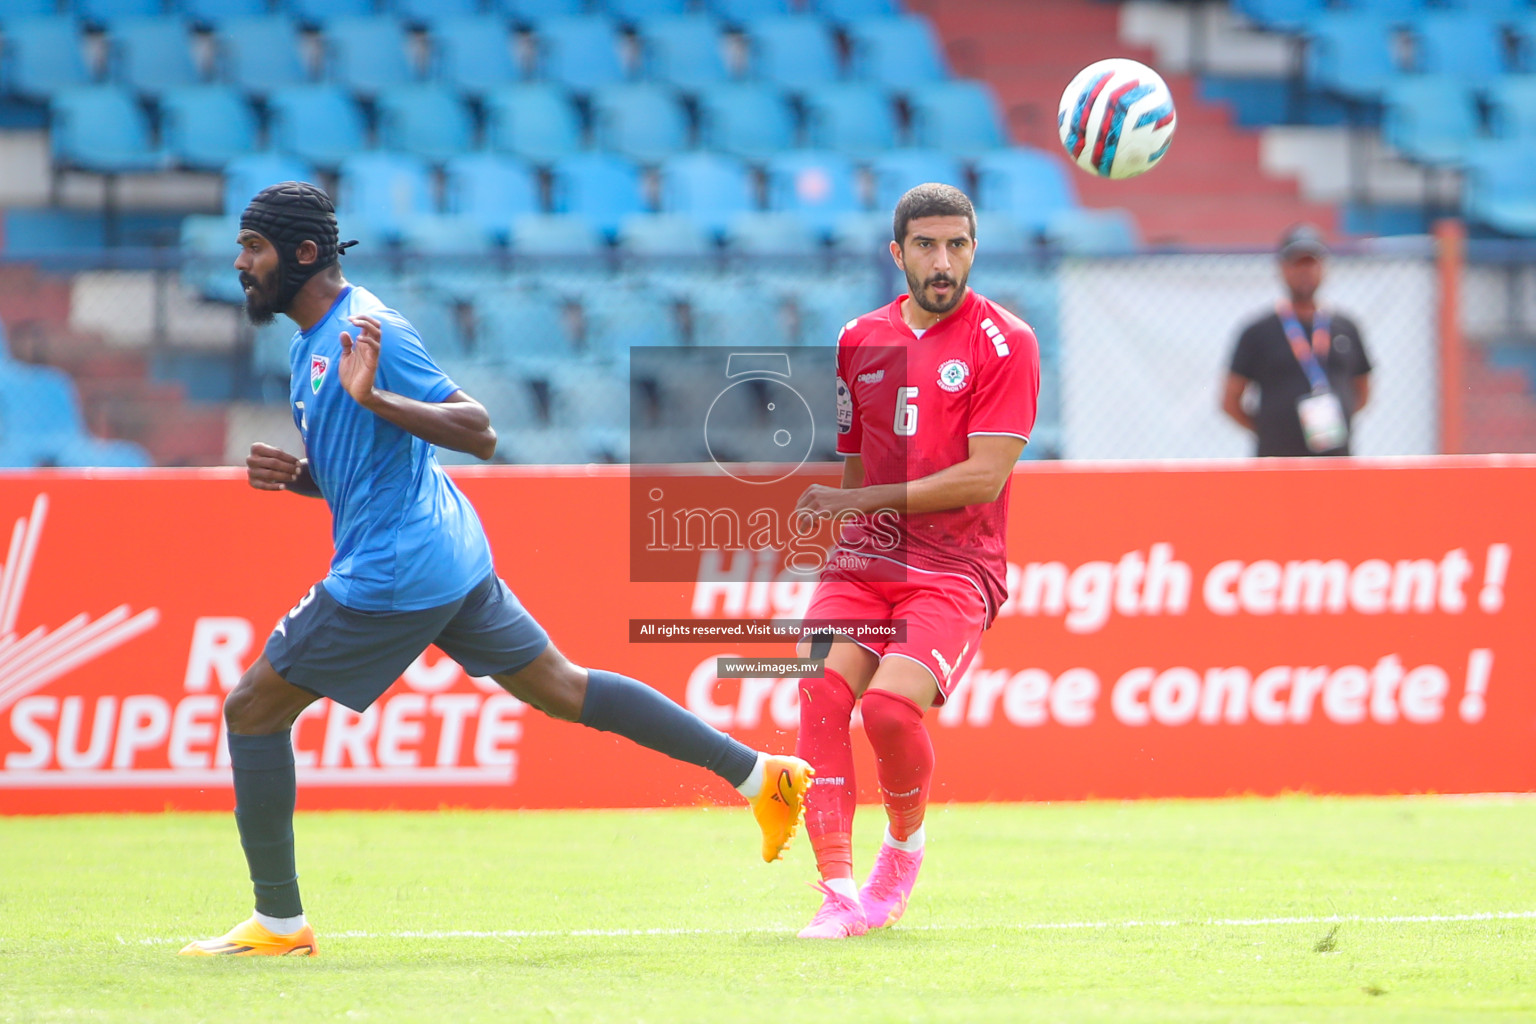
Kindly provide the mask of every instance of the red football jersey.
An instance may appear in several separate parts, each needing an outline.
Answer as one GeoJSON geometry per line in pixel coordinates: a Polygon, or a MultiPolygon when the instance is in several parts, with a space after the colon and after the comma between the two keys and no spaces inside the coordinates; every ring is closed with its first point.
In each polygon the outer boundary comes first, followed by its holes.
{"type": "MultiPolygon", "coordinates": [[[[1032,329],[1018,317],[969,289],[959,309],[918,336],[900,314],[907,295],[846,325],[838,340],[838,454],[862,456],[865,485],[900,483],[918,479],[968,459],[971,435],[1009,435],[1027,440],[1035,422],[1040,379],[1039,345],[1032,329]]],[[[895,525],[903,536],[890,558],[916,570],[960,574],[975,582],[988,600],[988,623],[1006,598],[1005,536],[1010,484],[1005,484],[996,501],[938,512],[899,516],[895,525]]],[[[840,548],[865,554],[880,550],[877,528],[846,530],[840,548]]]]}

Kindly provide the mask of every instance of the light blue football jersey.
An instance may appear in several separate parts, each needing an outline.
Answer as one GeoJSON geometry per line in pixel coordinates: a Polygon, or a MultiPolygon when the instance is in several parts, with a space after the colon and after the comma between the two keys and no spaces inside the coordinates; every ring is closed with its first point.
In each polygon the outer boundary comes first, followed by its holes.
{"type": "Polygon", "coordinates": [[[492,556],[478,514],[434,458],[433,445],[359,406],[340,383],[341,333],[360,334],[348,317],[367,313],[382,324],[381,352],[375,387],[425,402],[441,402],[459,388],[432,360],[412,324],[365,289],[347,285],[321,322],[295,335],[290,345],[292,414],[304,440],[310,470],[333,514],[334,557],[324,585],[333,598],[347,607],[364,611],[411,611],[445,604],[466,594],[492,571],[492,556]]]}

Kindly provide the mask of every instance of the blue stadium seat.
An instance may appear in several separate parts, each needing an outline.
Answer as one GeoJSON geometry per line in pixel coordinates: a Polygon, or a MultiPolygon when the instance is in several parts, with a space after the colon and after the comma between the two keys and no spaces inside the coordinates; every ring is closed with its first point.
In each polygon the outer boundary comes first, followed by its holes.
{"type": "Polygon", "coordinates": [[[1379,14],[1362,11],[1330,11],[1320,15],[1309,24],[1304,77],[1311,86],[1352,99],[1377,101],[1384,89],[1399,73],[1394,59],[1391,23],[1379,14]]]}
{"type": "Polygon", "coordinates": [[[901,197],[914,186],[929,182],[945,183],[963,189],[962,170],[958,160],[943,150],[895,150],[880,154],[871,160],[869,165],[874,181],[874,205],[877,210],[893,209],[901,197]]]}
{"type": "Polygon", "coordinates": [[[751,161],[760,161],[794,147],[796,132],[793,110],[777,86],[763,83],[724,83],[702,91],[698,98],[701,144],[751,161]]]}
{"type": "Polygon", "coordinates": [[[593,152],[573,154],[562,158],[552,165],[553,207],[559,213],[578,216],[609,237],[616,234],[624,218],[645,208],[639,171],[630,161],[615,154],[593,152]]]}
{"type": "Polygon", "coordinates": [[[1481,89],[1493,83],[1506,71],[1503,30],[1494,18],[1473,12],[1436,10],[1419,13],[1410,24],[1417,58],[1417,70],[1421,73],[1454,77],[1481,89]]]}
{"type": "Polygon", "coordinates": [[[518,218],[513,222],[509,236],[509,246],[514,253],[521,254],[552,256],[589,256],[601,253],[604,244],[601,235],[593,224],[583,216],[564,214],[530,214],[518,218]]]}
{"type": "Polygon", "coordinates": [[[1460,162],[1478,132],[1478,111],[1471,86],[1458,77],[1447,75],[1404,76],[1388,86],[1383,95],[1384,112],[1381,128],[1383,140],[1411,159],[1430,164],[1448,164],[1460,162]]]}
{"type": "Polygon", "coordinates": [[[836,218],[831,229],[831,242],[835,251],[845,254],[864,256],[877,256],[885,254],[893,237],[893,214],[885,211],[851,211],[836,218]]]}
{"type": "Polygon", "coordinates": [[[57,0],[10,0],[0,12],[0,26],[11,23],[55,15],[58,11],[57,0]]]}
{"type": "Polygon", "coordinates": [[[108,26],[124,20],[156,17],[164,12],[162,0],[74,0],[69,6],[77,17],[88,24],[108,26]]]}
{"type": "Polygon", "coordinates": [[[754,208],[752,183],[746,166],[736,159],[721,154],[699,152],[673,156],[660,167],[661,208],[664,212],[685,214],[696,219],[705,230],[717,235],[722,234],[735,214],[754,208]]]}
{"type": "Polygon", "coordinates": [[[267,0],[180,0],[179,6],[184,15],[196,23],[205,26],[217,26],[229,20],[262,17],[268,13],[269,7],[267,0]]]}
{"type": "Polygon", "coordinates": [[[143,93],[152,94],[169,89],[197,84],[201,77],[193,57],[191,37],[184,22],[173,18],[139,18],[115,23],[110,33],[111,61],[115,79],[143,93]]]}
{"type": "Polygon", "coordinates": [[[170,162],[167,154],[153,146],[148,117],[128,92],[114,86],[84,86],[55,92],[50,103],[50,139],[54,160],[60,164],[105,173],[149,171],[167,168],[170,162]]]}
{"type": "Polygon", "coordinates": [[[304,160],[291,155],[269,152],[247,154],[231,160],[224,167],[223,209],[227,216],[238,216],[260,190],[272,184],[284,181],[299,181],[316,182],[318,178],[314,168],[304,160]]]}
{"type": "Polygon", "coordinates": [[[433,27],[446,20],[479,16],[481,9],[480,0],[394,0],[393,9],[398,17],[410,24],[433,27]]]}
{"type": "Polygon", "coordinates": [[[384,88],[378,93],[376,104],[380,147],[417,155],[434,162],[441,162],[474,147],[474,125],[469,110],[454,91],[445,86],[426,84],[411,84],[384,88]]]}
{"type": "Polygon", "coordinates": [[[789,0],[707,0],[707,6],[714,13],[728,22],[739,26],[758,18],[791,14],[796,6],[789,0]]]}
{"type": "Polygon", "coordinates": [[[997,102],[990,86],[970,79],[931,83],[911,92],[908,97],[912,123],[913,144],[960,154],[975,153],[1000,148],[1007,143],[997,102]]]}
{"type": "Polygon", "coordinates": [[[546,18],[571,16],[583,14],[587,9],[586,0],[489,0],[489,6],[494,12],[513,19],[523,26],[534,25],[546,18]]]}
{"type": "Polygon", "coordinates": [[[434,212],[430,173],[425,163],[416,157],[404,153],[366,152],[347,157],[339,166],[338,215],[361,221],[388,235],[395,235],[406,221],[434,212]]]}
{"type": "MultiPolygon", "coordinates": [[[[768,256],[799,256],[814,253],[819,249],[818,239],[805,219],[792,213],[749,211],[734,215],[729,222],[723,238],[728,249],[737,253],[768,256]]],[[[797,264],[797,273],[802,272],[797,264]]]]}
{"type": "Polygon", "coordinates": [[[528,167],[516,158],[490,153],[468,153],[454,157],[445,163],[445,207],[448,213],[476,220],[488,231],[503,235],[516,217],[540,211],[538,182],[528,167]]]}
{"type": "Polygon", "coordinates": [[[488,91],[484,98],[487,144],[490,149],[518,156],[539,163],[546,163],[578,151],[582,144],[582,131],[577,111],[564,89],[550,83],[524,83],[488,91]]]}
{"type": "Polygon", "coordinates": [[[242,93],[226,85],[196,85],[167,91],[160,97],[161,137],[165,150],[183,166],[209,170],[221,170],[228,162],[257,149],[258,126],[254,111],[242,93]]]}
{"type": "MultiPolygon", "coordinates": [[[[874,309],[890,300],[865,281],[832,279],[815,288],[793,287],[789,296],[798,315],[798,336],[790,343],[808,346],[830,347],[835,345],[842,330],[849,321],[874,309]]],[[[889,224],[886,224],[885,241],[889,242],[889,224]]],[[[886,251],[882,245],[879,253],[885,257],[886,251]]]]}
{"type": "Polygon", "coordinates": [[[293,154],[322,167],[334,166],[350,155],[366,149],[366,129],[361,112],[349,94],[337,85],[315,84],[290,86],[274,90],[268,97],[269,131],[269,146],[276,150],[293,154]]]}
{"type": "Polygon", "coordinates": [[[668,87],[652,83],[626,83],[595,88],[590,99],[595,143],[601,148],[622,154],[643,163],[653,163],[687,147],[689,132],[687,117],[676,95],[668,87]]]}
{"type": "Polygon", "coordinates": [[[513,54],[511,36],[504,21],[494,16],[469,16],[444,19],[434,24],[431,35],[435,51],[435,66],[442,81],[471,93],[481,93],[516,82],[522,75],[513,54]]]}
{"type": "Polygon", "coordinates": [[[808,150],[794,150],[781,153],[766,163],[768,206],[770,210],[796,213],[814,230],[823,234],[831,233],[841,218],[861,210],[853,164],[844,156],[835,152],[808,150]]]}
{"type": "Polygon", "coordinates": [[[468,300],[486,290],[506,287],[506,272],[498,257],[497,242],[510,229],[510,221],[488,226],[477,219],[453,215],[428,214],[403,220],[396,234],[399,249],[395,255],[401,270],[401,283],[411,288],[433,292],[443,299],[468,300]]]}
{"type": "Polygon", "coordinates": [[[1495,136],[1501,138],[1525,138],[1536,139],[1536,75],[1505,76],[1493,84],[1488,91],[1489,126],[1495,136]]]}
{"type": "MultiPolygon", "coordinates": [[[[571,330],[572,320],[567,313],[568,300],[546,288],[502,287],[472,298],[476,327],[474,357],[481,365],[517,369],[531,377],[553,380],[556,375],[550,371],[578,366],[580,355],[571,330]]],[[[502,370],[503,382],[515,382],[525,395],[511,396],[501,393],[505,387],[489,388],[473,377],[469,378],[504,406],[502,410],[486,405],[503,436],[543,422],[537,406],[519,375],[502,370]]],[[[571,255],[562,250],[544,255],[571,255]]],[[[468,391],[484,403],[478,391],[468,391]]]]}
{"type": "Polygon", "coordinates": [[[82,40],[76,22],[66,15],[13,21],[8,19],[5,24],[3,69],[7,90],[31,99],[45,99],[58,90],[89,84],[91,76],[86,64],[82,40]]]}
{"type": "MultiPolygon", "coordinates": [[[[604,427],[623,430],[629,427],[630,383],[626,376],[596,367],[568,378],[552,381],[551,416],[553,425],[577,429],[587,427],[604,427]]],[[[635,314],[643,315],[650,310],[635,309],[635,314]]]]}
{"type": "Polygon", "coordinates": [[[258,94],[304,82],[309,76],[301,52],[299,36],[293,22],[284,15],[224,21],[216,33],[223,78],[247,91],[258,94]]]}
{"type": "Polygon", "coordinates": [[[55,367],[8,363],[0,367],[0,448],[7,466],[147,466],[152,464],[142,448],[129,442],[100,440],[90,436],[85,427],[75,384],[68,375],[55,367]]]}
{"type": "Polygon", "coordinates": [[[539,49],[539,65],[541,77],[549,81],[561,83],[577,91],[586,91],[596,87],[623,81],[625,74],[620,59],[615,25],[609,18],[596,15],[579,15],[547,18],[538,23],[536,33],[539,49]]]}
{"type": "Polygon", "coordinates": [[[332,19],[371,17],[376,11],[376,0],[280,0],[280,4],[294,16],[307,24],[322,26],[327,25],[332,19]]]}
{"type": "Polygon", "coordinates": [[[751,49],[753,70],[757,78],[797,90],[812,89],[841,78],[835,43],[826,23],[813,16],[802,14],[755,18],[745,28],[751,49]]]}
{"type": "Polygon", "coordinates": [[[815,12],[835,23],[844,24],[857,20],[901,15],[903,11],[899,0],[814,0],[811,5],[815,12]]]}
{"type": "Polygon", "coordinates": [[[620,226],[617,239],[620,250],[634,255],[651,256],[705,256],[715,249],[709,237],[693,218],[679,215],[639,213],[625,217],[620,226]]]}
{"type": "Polygon", "coordinates": [[[702,93],[730,77],[723,57],[720,26],[713,18],[699,14],[648,18],[638,23],[638,35],[643,51],[643,63],[648,77],[702,93]]]}
{"type": "Polygon", "coordinates": [[[985,244],[986,253],[1024,253],[1031,248],[1032,241],[1028,235],[1013,219],[1004,215],[982,214],[977,217],[977,240],[985,244]]]}
{"type": "Polygon", "coordinates": [[[667,298],[656,289],[641,283],[613,285],[588,291],[582,295],[582,308],[586,324],[586,341],[589,352],[598,357],[607,356],[622,366],[627,365],[630,349],[636,347],[677,346],[683,343],[667,298]]]}
{"type": "Polygon", "coordinates": [[[914,84],[936,81],[948,77],[948,68],[931,25],[925,17],[913,16],[861,19],[850,23],[847,28],[852,46],[852,76],[903,90],[914,84]]]}
{"type": "Polygon", "coordinates": [[[804,100],[807,122],[807,142],[810,147],[834,150],[857,157],[865,157],[895,147],[898,141],[896,113],[889,95],[883,86],[870,83],[840,83],[826,86],[806,95],[804,100]]]}
{"type": "MultiPolygon", "coordinates": [[[[468,354],[469,348],[455,308],[454,297],[429,288],[402,285],[395,288],[385,300],[411,324],[434,360],[462,358],[468,354]]],[[[461,249],[448,252],[464,252],[461,249]]]]}
{"type": "Polygon", "coordinates": [[[1531,6],[1527,0],[1460,0],[1455,6],[1460,9],[1474,12],[1506,21],[1510,21],[1531,13],[1531,6]]]}
{"type": "Polygon", "coordinates": [[[1427,4],[1428,0],[1350,0],[1349,8],[1386,18],[1396,24],[1404,23],[1418,14],[1427,4]]]}
{"type": "Polygon", "coordinates": [[[786,322],[780,311],[781,301],[770,292],[754,283],[728,280],[701,282],[687,294],[693,320],[693,338],[696,345],[736,347],[741,346],[783,346],[796,344],[799,340],[788,335],[786,322]]]}
{"type": "Polygon", "coordinates": [[[180,228],[180,246],[183,257],[181,275],[185,284],[203,298],[231,303],[243,303],[244,293],[232,264],[240,251],[236,240],[239,230],[239,217],[191,215],[183,218],[180,228]]]}
{"type": "Polygon", "coordinates": [[[155,465],[149,452],[136,442],[117,439],[101,439],[87,436],[62,439],[58,446],[51,465],[67,468],[148,468],[155,465]]]}
{"type": "Polygon", "coordinates": [[[1280,32],[1297,33],[1303,30],[1313,18],[1328,7],[1326,0],[1233,0],[1233,9],[1259,25],[1280,32]]]}
{"type": "Polygon", "coordinates": [[[418,78],[411,56],[407,37],[399,22],[389,16],[334,18],[326,24],[324,35],[327,52],[328,78],[347,86],[359,95],[371,96],[391,87],[406,84],[418,78]]]}
{"type": "Polygon", "coordinates": [[[680,16],[687,14],[691,5],[689,0],[602,0],[599,6],[624,23],[635,24],[652,19],[680,16]]]}
{"type": "Polygon", "coordinates": [[[976,183],[974,197],[978,210],[1011,217],[1022,228],[1033,233],[1043,232],[1051,217],[1059,210],[1078,206],[1068,173],[1070,169],[1062,159],[1038,150],[1019,147],[981,156],[975,163],[976,183]]]}
{"type": "Polygon", "coordinates": [[[1069,208],[1056,211],[1047,221],[1043,235],[1046,241],[1063,253],[1070,255],[1123,255],[1137,252],[1141,245],[1140,233],[1133,216],[1126,210],[1119,208],[1100,209],[1069,208]]]}
{"type": "Polygon", "coordinates": [[[1532,187],[1530,169],[1536,162],[1536,140],[1522,139],[1484,141],[1472,147],[1466,160],[1462,213],[1471,222],[1488,226],[1506,234],[1536,237],[1536,190],[1532,187]]]}

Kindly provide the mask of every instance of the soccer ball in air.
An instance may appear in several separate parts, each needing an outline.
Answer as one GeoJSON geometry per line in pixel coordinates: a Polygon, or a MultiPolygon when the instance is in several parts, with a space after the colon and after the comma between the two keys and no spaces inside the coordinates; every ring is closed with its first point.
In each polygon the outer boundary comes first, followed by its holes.
{"type": "Polygon", "coordinates": [[[1119,179],[1137,176],[1153,168],[1167,153],[1177,122],[1172,96],[1164,80],[1148,66],[1126,58],[1112,58],[1093,63],[1079,72],[1063,93],[1058,112],[1059,136],[1069,158],[1083,169],[1098,176],[1119,179]]]}

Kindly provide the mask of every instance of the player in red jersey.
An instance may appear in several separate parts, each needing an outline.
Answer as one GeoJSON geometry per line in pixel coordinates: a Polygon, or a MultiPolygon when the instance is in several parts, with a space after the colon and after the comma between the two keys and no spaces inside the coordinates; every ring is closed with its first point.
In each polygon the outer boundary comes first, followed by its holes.
{"type": "MultiPolygon", "coordinates": [[[[1034,425],[1040,378],[1038,344],[1029,325],[966,287],[976,246],[974,210],[963,192],[946,184],[922,184],[905,194],[894,209],[892,257],[905,274],[910,293],[848,324],[840,334],[838,356],[838,452],[846,458],[841,487],[811,486],[796,506],[813,514],[850,518],[822,576],[806,620],[905,621],[905,635],[887,642],[856,641],[847,631],[833,633],[823,678],[802,679],[798,753],[817,772],[806,801],[806,824],[822,880],[823,904],[801,938],[842,938],[891,924],[902,915],[923,857],[924,815],[935,758],[922,713],[943,699],[970,662],[1006,594],[1005,536],[1010,476],[1034,425]],[[861,700],[888,821],[884,842],[866,884],[857,889],[852,872],[851,829],[856,797],[850,730],[854,702],[861,700]]],[[[801,644],[802,657],[817,645],[801,644]]]]}

